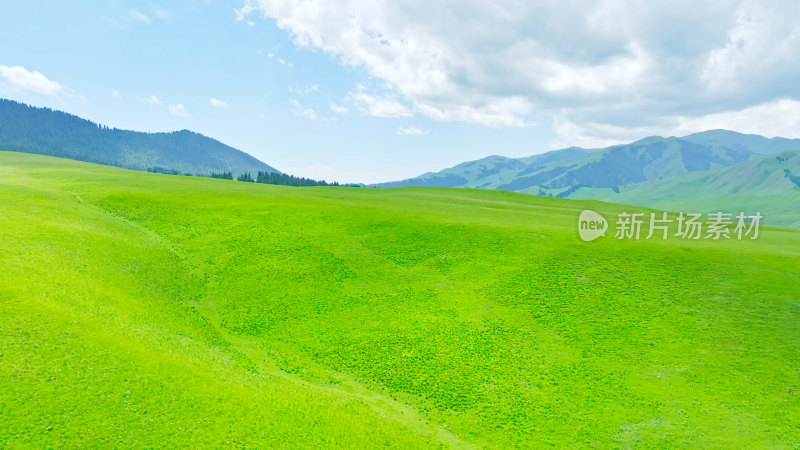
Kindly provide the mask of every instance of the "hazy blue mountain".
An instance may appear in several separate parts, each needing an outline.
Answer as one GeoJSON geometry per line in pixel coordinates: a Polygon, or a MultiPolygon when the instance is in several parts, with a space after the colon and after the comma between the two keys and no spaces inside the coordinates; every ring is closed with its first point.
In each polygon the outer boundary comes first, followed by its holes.
{"type": "Polygon", "coordinates": [[[382,187],[405,186],[433,186],[490,188],[567,197],[577,190],[585,187],[617,189],[621,186],[724,168],[776,152],[800,148],[800,141],[780,138],[769,139],[761,136],[747,135],[725,130],[714,130],[681,137],[650,137],[628,144],[598,149],[570,148],[524,158],[510,158],[494,156],[475,161],[463,163],[436,173],[427,173],[411,179],[378,185],[382,187]]]}
{"type": "Polygon", "coordinates": [[[456,187],[495,188],[513,182],[516,178],[561,162],[574,159],[590,152],[584,149],[574,147],[518,159],[494,155],[479,160],[462,163],[453,167],[437,172],[430,172],[408,180],[378,184],[381,187],[418,186],[456,187]]]}
{"type": "Polygon", "coordinates": [[[744,150],[752,152],[758,155],[769,155],[788,150],[799,148],[800,139],[788,139],[780,137],[768,138],[759,135],[747,134],[743,134],[726,130],[710,130],[683,137],[683,139],[697,144],[708,146],[715,148],[732,148],[744,150]]]}
{"type": "Polygon", "coordinates": [[[9,100],[0,99],[0,150],[6,150],[49,155],[139,170],[149,170],[207,175],[213,172],[230,172],[235,176],[243,173],[274,172],[278,171],[248,154],[208,137],[186,130],[167,133],[145,133],[105,127],[70,114],[45,108],[37,108],[9,100]]]}
{"type": "Polygon", "coordinates": [[[800,149],[771,155],[718,170],[693,173],[666,179],[653,180],[619,187],[615,190],[599,188],[579,188],[568,197],[579,199],[594,199],[626,204],[646,206],[665,210],[708,213],[717,211],[754,213],[759,210],[764,216],[764,223],[800,227],[800,149]]]}

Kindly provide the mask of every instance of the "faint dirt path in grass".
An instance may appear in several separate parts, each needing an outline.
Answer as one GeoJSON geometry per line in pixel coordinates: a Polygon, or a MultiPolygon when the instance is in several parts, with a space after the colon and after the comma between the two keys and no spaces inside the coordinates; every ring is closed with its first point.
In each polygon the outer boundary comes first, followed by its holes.
{"type": "Polygon", "coordinates": [[[313,383],[298,376],[284,371],[262,350],[258,339],[231,333],[221,325],[221,318],[215,302],[209,301],[204,303],[196,303],[192,305],[217,327],[217,331],[236,349],[246,356],[258,368],[261,373],[281,377],[299,385],[317,390],[331,392],[348,397],[355,398],[365,403],[385,417],[398,421],[421,433],[433,435],[442,442],[451,446],[459,448],[477,448],[476,445],[463,441],[459,436],[449,431],[441,425],[429,421],[414,408],[367,388],[350,377],[342,374],[337,374],[341,384],[331,385],[313,383]]]}
{"type": "Polygon", "coordinates": [[[144,234],[152,241],[158,245],[164,247],[170,253],[176,256],[182,261],[187,260],[187,256],[176,245],[144,226],[138,223],[92,203],[82,198],[78,193],[67,190],[65,191],[75,197],[77,201],[83,205],[101,212],[118,220],[123,222],[129,226],[144,234]]]}
{"type": "MultiPolygon", "coordinates": [[[[233,333],[222,326],[222,320],[215,301],[209,300],[204,302],[190,302],[189,304],[213,324],[217,331],[232,347],[236,351],[243,355],[255,365],[261,375],[280,377],[298,385],[315,390],[333,393],[363,402],[384,417],[397,421],[420,433],[432,436],[443,444],[458,448],[477,448],[478,446],[466,441],[443,426],[429,420],[415,408],[367,388],[347,374],[335,374],[339,384],[322,384],[311,382],[281,369],[278,365],[262,348],[258,339],[233,333]]],[[[175,256],[184,263],[188,263],[190,257],[178,246],[141,224],[85,200],[78,193],[66,190],[71,195],[81,204],[106,214],[140,232],[157,245],[162,247],[175,256]]]]}

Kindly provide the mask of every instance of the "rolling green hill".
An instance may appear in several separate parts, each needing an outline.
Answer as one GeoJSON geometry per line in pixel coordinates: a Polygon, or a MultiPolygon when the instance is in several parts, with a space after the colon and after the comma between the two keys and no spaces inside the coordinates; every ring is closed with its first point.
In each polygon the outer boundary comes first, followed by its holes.
{"type": "Polygon", "coordinates": [[[757,241],[616,240],[612,234],[589,243],[577,239],[576,222],[581,209],[594,209],[609,219],[628,206],[527,195],[499,190],[418,188],[368,189],[325,187],[300,188],[138,172],[37,155],[0,151],[0,435],[9,447],[197,447],[201,446],[411,448],[450,447],[644,447],[790,448],[800,446],[800,355],[800,295],[800,230],[765,227],[757,241]]]}
{"type": "Polygon", "coordinates": [[[185,130],[168,133],[145,133],[105,127],[66,113],[45,108],[36,108],[10,100],[0,99],[0,149],[55,156],[140,170],[208,175],[214,173],[231,172],[234,177],[244,173],[273,172],[277,170],[243,152],[200,134],[185,130]]]}
{"type": "Polygon", "coordinates": [[[800,227],[800,149],[765,157],[716,171],[696,173],[662,180],[656,180],[620,187],[616,190],[606,189],[582,188],[575,191],[569,198],[593,199],[658,208],[672,211],[687,210],[706,213],[718,211],[759,211],[764,214],[766,223],[787,226],[800,227]]]}

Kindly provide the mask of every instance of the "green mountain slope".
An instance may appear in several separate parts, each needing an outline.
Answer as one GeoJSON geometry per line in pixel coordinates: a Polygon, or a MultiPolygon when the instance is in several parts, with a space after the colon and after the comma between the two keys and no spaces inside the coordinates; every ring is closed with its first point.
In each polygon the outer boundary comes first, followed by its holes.
{"type": "Polygon", "coordinates": [[[720,170],[693,174],[661,180],[655,180],[621,187],[616,190],[583,188],[571,193],[570,198],[595,199],[676,211],[689,211],[708,213],[719,211],[743,211],[751,213],[760,211],[764,214],[766,223],[788,226],[800,227],[800,149],[765,157],[720,170]]]}
{"type": "Polygon", "coordinates": [[[800,230],[764,227],[756,241],[619,241],[610,236],[586,244],[577,238],[576,219],[587,207],[610,217],[631,207],[488,190],[417,188],[384,189],[298,188],[138,172],[36,155],[0,151],[0,433],[6,446],[17,447],[291,447],[498,448],[521,447],[791,447],[800,443],[796,417],[800,416],[800,335],[795,331],[800,315],[800,230]]]}
{"type": "Polygon", "coordinates": [[[519,176],[565,161],[585,155],[588,151],[580,148],[569,148],[540,155],[536,155],[526,158],[517,159],[494,155],[480,160],[468,162],[434,173],[427,173],[415,178],[401,181],[379,184],[380,187],[421,186],[436,187],[459,187],[492,188],[512,182],[519,176]]]}
{"type": "Polygon", "coordinates": [[[208,175],[214,172],[232,172],[234,176],[244,173],[277,172],[275,169],[247,154],[208,137],[185,130],[168,133],[146,133],[108,128],[66,113],[45,108],[35,108],[10,100],[0,99],[0,149],[55,156],[139,170],[160,171],[208,175]]]}
{"type": "Polygon", "coordinates": [[[722,130],[713,130],[680,138],[649,137],[629,144],[593,150],[571,148],[520,159],[496,156],[461,164],[437,173],[430,173],[404,181],[381,184],[382,187],[421,186],[470,187],[500,189],[537,194],[569,196],[574,190],[584,187],[603,188],[615,188],[622,185],[678,176],[689,173],[713,170],[730,166],[776,152],[800,148],[800,141],[780,138],[767,139],[761,136],[743,134],[722,130]]]}

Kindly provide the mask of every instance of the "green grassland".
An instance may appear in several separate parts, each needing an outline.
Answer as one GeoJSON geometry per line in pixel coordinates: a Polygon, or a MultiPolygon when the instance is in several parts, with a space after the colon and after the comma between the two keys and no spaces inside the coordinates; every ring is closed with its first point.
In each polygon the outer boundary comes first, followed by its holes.
{"type": "Polygon", "coordinates": [[[577,213],[589,207],[609,217],[632,207],[477,189],[289,187],[144,173],[43,156],[0,151],[0,447],[112,446],[383,447],[674,447],[679,446],[800,447],[800,332],[800,230],[766,227],[757,241],[615,240],[612,234],[587,244],[576,236],[577,213]]]}

